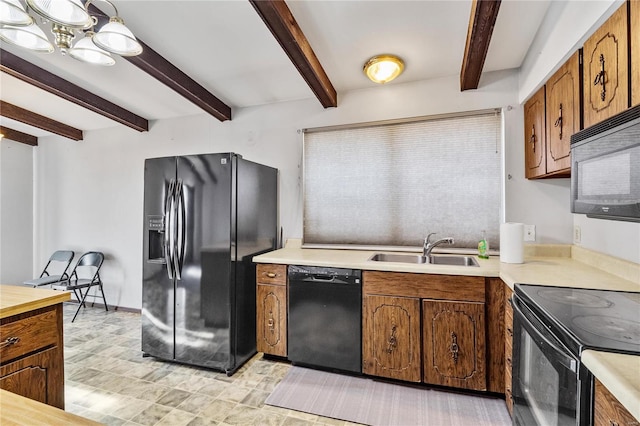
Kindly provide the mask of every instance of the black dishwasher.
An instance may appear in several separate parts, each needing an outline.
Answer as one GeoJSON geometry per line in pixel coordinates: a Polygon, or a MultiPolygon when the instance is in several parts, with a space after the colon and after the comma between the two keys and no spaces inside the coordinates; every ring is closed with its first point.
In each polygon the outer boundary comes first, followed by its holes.
{"type": "Polygon", "coordinates": [[[294,364],[321,367],[327,369],[361,373],[361,308],[362,304],[361,271],[357,270],[306,266],[289,266],[288,329],[288,358],[294,364]]]}

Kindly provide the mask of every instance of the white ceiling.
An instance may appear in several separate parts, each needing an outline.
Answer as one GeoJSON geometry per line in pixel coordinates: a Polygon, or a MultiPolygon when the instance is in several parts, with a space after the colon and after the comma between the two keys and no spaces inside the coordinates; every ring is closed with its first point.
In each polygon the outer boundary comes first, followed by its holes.
{"type": "MultiPolygon", "coordinates": [[[[249,2],[245,0],[218,1],[114,0],[125,23],[139,38],[232,108],[238,108],[315,97],[249,2]]],[[[464,50],[471,5],[471,0],[439,1],[368,1],[358,0],[326,1],[288,1],[288,5],[315,52],[338,93],[374,86],[362,73],[362,66],[371,56],[382,53],[395,53],[406,61],[405,73],[389,85],[459,74],[464,50]]],[[[78,62],[57,52],[47,55],[31,53],[2,43],[1,47],[124,108],[149,120],[200,114],[202,110],[122,58],[117,58],[114,67],[98,67],[78,62]]],[[[484,71],[519,68],[548,8],[550,0],[502,0],[484,71]]],[[[0,99],[83,130],[111,127],[119,124],[0,72],[0,99]]],[[[38,136],[47,134],[0,116],[1,125],[38,136]]],[[[104,12],[110,13],[107,3],[95,2],[104,12]]]]}

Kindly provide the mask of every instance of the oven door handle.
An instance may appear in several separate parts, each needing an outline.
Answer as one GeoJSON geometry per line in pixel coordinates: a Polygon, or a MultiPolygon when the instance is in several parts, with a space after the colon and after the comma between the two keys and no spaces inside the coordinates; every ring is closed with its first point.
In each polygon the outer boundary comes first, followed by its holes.
{"type": "Polygon", "coordinates": [[[512,304],[514,311],[514,318],[518,318],[536,343],[540,344],[544,352],[548,354],[553,353],[554,360],[558,362],[573,372],[577,372],[577,360],[569,354],[569,352],[552,334],[547,331],[547,327],[525,306],[521,306],[521,302],[514,296],[512,299],[512,304]]]}

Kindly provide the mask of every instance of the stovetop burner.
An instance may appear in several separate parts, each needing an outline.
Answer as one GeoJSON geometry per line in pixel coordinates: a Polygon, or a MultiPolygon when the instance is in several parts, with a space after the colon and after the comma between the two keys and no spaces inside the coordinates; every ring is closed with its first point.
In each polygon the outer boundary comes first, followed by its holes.
{"type": "Polygon", "coordinates": [[[539,318],[556,336],[564,336],[559,338],[571,352],[579,356],[584,349],[592,349],[640,355],[640,293],[617,291],[546,286],[525,284],[517,284],[515,290],[519,300],[533,310],[539,318]]]}
{"type": "Polygon", "coordinates": [[[580,316],[573,318],[573,324],[585,331],[605,338],[614,340],[628,344],[636,345],[640,348],[640,322],[632,321],[614,317],[606,316],[593,315],[591,316],[580,316]]]}
{"type": "Polygon", "coordinates": [[[575,306],[597,308],[609,308],[613,303],[604,298],[588,293],[588,290],[584,291],[577,291],[573,289],[555,288],[550,289],[543,289],[538,291],[538,294],[542,299],[563,304],[569,304],[575,306]]]}

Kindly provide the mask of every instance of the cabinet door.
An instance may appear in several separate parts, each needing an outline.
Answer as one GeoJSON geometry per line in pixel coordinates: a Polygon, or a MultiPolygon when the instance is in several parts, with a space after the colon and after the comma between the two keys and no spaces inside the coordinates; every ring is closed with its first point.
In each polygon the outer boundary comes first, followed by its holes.
{"type": "Polygon", "coordinates": [[[423,314],[424,372],[424,381],[428,383],[468,389],[486,390],[485,355],[485,338],[484,303],[458,302],[430,300],[424,300],[422,308],[423,314]]]}
{"type": "Polygon", "coordinates": [[[287,355],[287,344],[286,311],[287,307],[286,298],[286,286],[278,285],[269,285],[257,284],[257,350],[264,353],[284,357],[287,355]]]}
{"type": "Polygon", "coordinates": [[[629,68],[628,59],[627,4],[625,3],[586,41],[583,48],[584,52],[584,127],[586,128],[618,113],[627,109],[629,104],[628,79],[629,68]]]}
{"type": "Polygon", "coordinates": [[[631,55],[631,73],[632,79],[631,83],[632,97],[631,102],[632,106],[640,105],[640,0],[630,0],[630,21],[631,25],[630,32],[631,36],[630,41],[631,55]]]}
{"type": "Polygon", "coordinates": [[[547,127],[546,150],[546,170],[548,174],[565,170],[570,172],[570,139],[572,135],[580,130],[581,105],[580,100],[580,51],[578,51],[546,82],[546,119],[547,127]]]}
{"type": "Polygon", "coordinates": [[[600,381],[595,380],[594,426],[625,426],[638,425],[638,421],[634,417],[609,391],[600,381]]]}
{"type": "Polygon", "coordinates": [[[415,382],[419,382],[421,378],[420,361],[420,299],[412,298],[377,296],[364,296],[363,301],[363,373],[373,375],[415,382]]]}
{"type": "Polygon", "coordinates": [[[505,398],[508,411],[512,416],[513,408],[512,385],[512,357],[513,327],[513,309],[510,302],[513,292],[511,289],[505,286],[505,316],[504,320],[505,324],[505,398]]]}
{"type": "Polygon", "coordinates": [[[525,149],[525,174],[526,178],[532,178],[544,175],[546,171],[545,155],[546,143],[545,112],[545,86],[533,95],[524,105],[524,121],[525,129],[524,133],[525,149]]]}
{"type": "Polygon", "coordinates": [[[62,358],[58,346],[18,360],[0,367],[0,388],[40,402],[64,409],[64,389],[63,385],[64,377],[63,368],[60,362],[62,358]]]}

